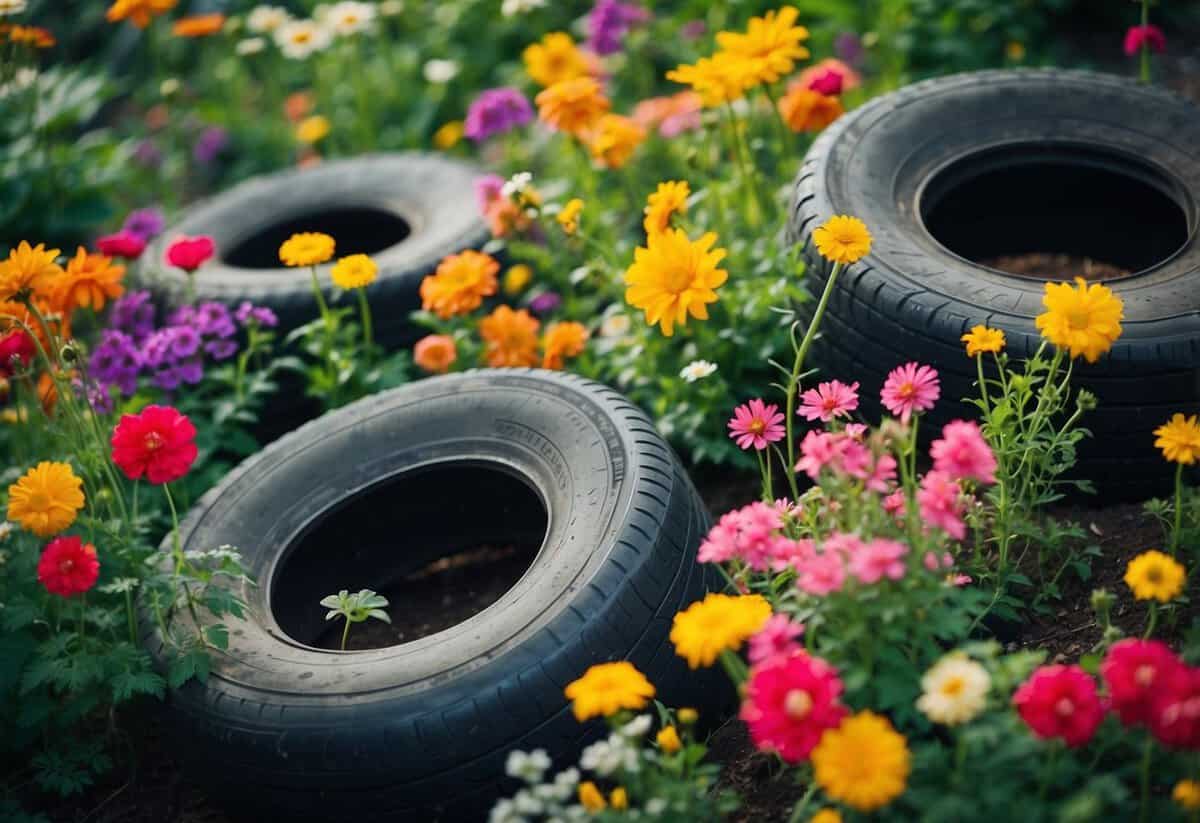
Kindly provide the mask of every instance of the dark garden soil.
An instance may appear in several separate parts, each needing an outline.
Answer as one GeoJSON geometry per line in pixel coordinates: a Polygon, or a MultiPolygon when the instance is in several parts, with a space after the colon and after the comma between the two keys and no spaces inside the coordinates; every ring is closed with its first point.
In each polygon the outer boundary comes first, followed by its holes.
{"type": "Polygon", "coordinates": [[[1131,272],[1107,263],[1063,254],[1032,253],[1021,255],[1009,255],[981,261],[984,265],[1012,274],[1039,280],[1060,280],[1069,281],[1079,276],[1089,281],[1103,281],[1125,276],[1131,272]]]}

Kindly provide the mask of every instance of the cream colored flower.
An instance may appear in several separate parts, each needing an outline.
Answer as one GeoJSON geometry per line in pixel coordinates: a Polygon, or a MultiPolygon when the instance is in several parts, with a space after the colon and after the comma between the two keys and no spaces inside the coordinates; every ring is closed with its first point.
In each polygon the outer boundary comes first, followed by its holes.
{"type": "Polygon", "coordinates": [[[916,702],[916,707],[933,722],[951,726],[969,722],[984,710],[991,681],[988,672],[982,665],[961,653],[951,653],[943,658],[925,673],[921,681],[923,693],[916,702]]]}
{"type": "Polygon", "coordinates": [[[240,56],[247,56],[259,53],[263,51],[266,45],[264,38],[256,36],[240,40],[235,47],[235,52],[240,56]]]}
{"type": "Polygon", "coordinates": [[[617,338],[626,336],[629,332],[631,327],[631,320],[628,314],[613,314],[606,317],[601,324],[600,335],[606,338],[617,338]]]}
{"type": "Polygon", "coordinates": [[[274,36],[277,44],[285,56],[292,59],[305,59],[315,52],[323,50],[329,46],[332,40],[332,32],[311,20],[289,20],[275,29],[274,36]]]}
{"type": "Polygon", "coordinates": [[[432,59],[425,63],[423,70],[424,77],[429,84],[439,85],[447,83],[457,76],[460,70],[459,64],[455,60],[441,59],[432,59]]]}
{"type": "Polygon", "coordinates": [[[702,360],[697,360],[691,362],[681,370],[680,375],[686,382],[693,383],[709,376],[717,371],[718,366],[710,361],[702,360]]]}
{"type": "Polygon", "coordinates": [[[376,9],[374,5],[354,0],[344,0],[331,6],[323,16],[322,23],[333,31],[337,36],[348,36],[364,32],[374,23],[376,9]]]}
{"type": "Polygon", "coordinates": [[[26,0],[0,0],[0,17],[11,16],[23,13],[26,9],[26,0]]]}
{"type": "Polygon", "coordinates": [[[246,24],[249,31],[268,34],[274,32],[280,27],[291,19],[287,10],[281,7],[266,5],[261,5],[251,10],[246,19],[246,24]]]}

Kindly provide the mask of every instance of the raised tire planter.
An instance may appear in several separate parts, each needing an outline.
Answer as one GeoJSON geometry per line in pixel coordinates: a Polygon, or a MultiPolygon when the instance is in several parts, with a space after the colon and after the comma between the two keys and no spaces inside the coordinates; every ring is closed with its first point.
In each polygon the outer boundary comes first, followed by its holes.
{"type": "MultiPolygon", "coordinates": [[[[229,653],[217,655],[206,684],[191,681],[168,697],[169,727],[189,771],[210,788],[213,799],[230,798],[231,811],[258,820],[266,812],[292,820],[482,820],[490,802],[505,789],[504,758],[511,749],[545,748],[563,768],[602,727],[576,723],[562,689],[594,663],[627,658],[647,674],[669,705],[695,705],[712,713],[732,699],[719,673],[688,671],[667,637],[675,613],[720,583],[694,559],[710,519],[678,460],[642,413],[605,386],[557,372],[501,369],[430,379],[360,401],[307,424],[248,460],[200,500],[182,524],[183,550],[237,545],[258,585],[237,592],[250,604],[246,622],[232,621],[229,653]],[[454,564],[480,546],[515,546],[525,560],[495,602],[445,628],[368,651],[335,651],[341,626],[326,623],[319,599],[340,589],[372,588],[392,597],[392,629],[402,629],[406,598],[395,586],[428,579],[431,569],[454,564]]],[[[150,636],[148,646],[161,659],[161,638],[150,636]]]]}
{"type": "MultiPolygon", "coordinates": [[[[1171,470],[1154,448],[1152,430],[1175,413],[1200,411],[1200,242],[1196,240],[1200,198],[1200,110],[1181,97],[1113,76],[1071,71],[1037,70],[964,73],[919,83],[873,100],[840,119],[813,144],[795,184],[788,234],[798,243],[831,214],[852,214],[864,220],[875,237],[871,254],[839,276],[815,351],[823,375],[879,387],[892,367],[912,359],[935,365],[942,376],[942,401],[932,414],[936,425],[971,411],[958,400],[974,395],[975,365],[965,355],[960,336],[979,322],[1004,329],[1012,353],[1030,356],[1041,342],[1033,319],[1042,312],[1043,280],[1008,273],[983,262],[1020,254],[1053,253],[1097,260],[1125,273],[1104,281],[1124,302],[1123,334],[1109,354],[1094,365],[1077,362],[1078,383],[1097,394],[1101,406],[1083,420],[1094,435],[1079,455],[1078,474],[1094,480],[1105,497],[1137,497],[1160,491],[1171,470]]],[[[810,245],[809,259],[820,289],[826,272],[810,245]]]]}
{"type": "MultiPolygon", "coordinates": [[[[370,254],[379,267],[378,280],[367,289],[376,322],[376,339],[387,346],[409,342],[419,333],[408,323],[409,312],[420,307],[419,284],[446,255],[485,244],[490,235],[474,201],[473,180],[482,173],[473,166],[436,154],[412,153],[368,155],[323,163],[315,168],[285,171],[250,179],[189,209],[148,252],[163,290],[180,295],[185,275],[161,264],[166,245],[177,235],[212,235],[217,245],[218,257],[196,272],[196,299],[235,304],[247,299],[276,311],[283,333],[318,317],[309,268],[284,268],[278,257],[279,246],[295,232],[320,231],[335,237],[338,257],[356,253],[370,254]]],[[[327,264],[318,268],[319,278],[327,293],[333,289],[327,264]]]]}

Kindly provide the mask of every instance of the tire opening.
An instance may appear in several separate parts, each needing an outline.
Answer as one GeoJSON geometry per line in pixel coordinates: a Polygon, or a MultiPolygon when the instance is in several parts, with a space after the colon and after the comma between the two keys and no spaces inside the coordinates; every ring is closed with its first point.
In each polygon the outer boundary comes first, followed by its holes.
{"type": "Polygon", "coordinates": [[[270,580],[269,603],[277,625],[293,640],[311,647],[338,651],[344,626],[341,616],[327,622],[319,600],[344,588],[352,593],[367,587],[388,598],[389,624],[375,618],[351,626],[346,650],[382,648],[410,642],[459,624],[495,603],[519,581],[536,556],[547,533],[548,515],[541,498],[527,482],[496,464],[463,461],[418,469],[384,481],[320,516],[284,553],[270,580]]]}
{"type": "Polygon", "coordinates": [[[918,195],[918,210],[926,230],[943,247],[966,260],[1020,276],[1065,280],[1078,275],[1093,280],[1112,279],[1144,271],[1169,259],[1187,245],[1195,212],[1182,184],[1150,165],[1132,157],[1082,146],[1028,144],[986,150],[961,158],[935,174],[918,195]]]}
{"type": "Polygon", "coordinates": [[[323,232],[335,238],[337,257],[355,254],[374,254],[402,242],[412,231],[406,219],[390,211],[372,207],[347,207],[330,209],[296,216],[268,225],[244,239],[222,256],[227,265],[253,269],[276,269],[282,266],[278,255],[280,246],[292,235],[299,232],[323,232]]]}

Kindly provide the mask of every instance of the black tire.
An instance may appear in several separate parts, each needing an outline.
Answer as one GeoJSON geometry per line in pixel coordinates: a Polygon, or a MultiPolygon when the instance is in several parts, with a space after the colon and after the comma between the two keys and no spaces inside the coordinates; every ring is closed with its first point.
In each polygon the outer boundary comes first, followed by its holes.
{"type": "MultiPolygon", "coordinates": [[[[1008,274],[972,261],[1025,252],[1056,252],[1110,259],[1132,273],[1106,282],[1124,302],[1123,335],[1097,364],[1077,363],[1078,384],[1096,393],[1101,406],[1082,421],[1095,435],[1079,453],[1078,475],[1095,480],[1104,498],[1138,497],[1162,491],[1172,471],[1154,448],[1152,430],[1175,412],[1200,412],[1200,244],[1196,241],[1200,187],[1200,110],[1181,97],[1113,76],[1074,71],[1040,70],[964,73],[919,83],[873,100],[840,119],[812,145],[795,183],[788,236],[806,243],[813,228],[835,213],[863,218],[875,238],[871,254],[839,276],[813,360],[827,376],[862,381],[869,414],[878,412],[877,390],[890,368],[913,359],[934,365],[943,377],[943,400],[933,412],[934,424],[972,413],[959,399],[974,395],[975,363],[966,357],[959,337],[980,322],[1006,331],[1009,352],[1028,357],[1040,345],[1034,319],[1042,310],[1043,281],[1008,274]]],[[[809,244],[808,258],[816,289],[823,288],[827,272],[809,244]]]]}
{"type": "MultiPolygon", "coordinates": [[[[473,166],[440,155],[412,153],[370,155],[328,162],[311,169],[285,171],[250,179],[187,210],[146,254],[152,268],[149,274],[170,297],[177,299],[182,293],[184,274],[161,264],[166,246],[177,234],[214,236],[219,256],[196,273],[196,298],[234,304],[246,300],[272,308],[278,315],[284,332],[315,318],[318,313],[309,268],[287,269],[278,261],[278,246],[295,231],[325,231],[336,238],[338,256],[369,252],[379,267],[378,279],[368,289],[379,341],[387,346],[411,342],[417,333],[408,320],[410,312],[420,307],[418,291],[421,280],[448,254],[484,245],[490,235],[474,201],[473,181],[481,172],[473,166]]],[[[325,292],[333,291],[328,264],[318,269],[325,292]]]]}
{"type": "MultiPolygon", "coordinates": [[[[239,592],[250,604],[247,622],[232,621],[229,654],[216,656],[207,684],[191,681],[168,697],[173,731],[193,773],[240,815],[271,813],[305,821],[478,820],[498,793],[516,788],[502,774],[507,751],[545,747],[563,769],[601,729],[600,722],[576,723],[562,689],[596,662],[628,658],[650,678],[667,704],[699,706],[713,715],[731,701],[730,689],[714,672],[690,673],[668,639],[673,614],[720,583],[694,557],[710,519],[677,458],[642,413],[607,387],[562,373],[521,370],[482,371],[426,380],[357,402],[301,427],[244,463],[199,501],[182,525],[184,550],[239,546],[259,586],[239,592]],[[372,587],[388,571],[371,559],[370,544],[405,545],[405,567],[422,567],[442,553],[429,550],[473,541],[508,526],[507,539],[529,531],[528,513],[517,503],[492,504],[494,489],[418,468],[436,463],[441,471],[485,464],[502,469],[538,493],[549,516],[549,531],[534,561],[516,584],[488,609],[447,630],[382,650],[343,653],[317,650],[297,640],[324,621],[318,598],[340,588],[372,587]],[[328,548],[359,577],[335,577],[315,546],[328,548]],[[420,484],[394,485],[387,499],[367,495],[416,476],[420,484]]],[[[152,634],[147,643],[161,661],[161,638],[152,634]]]]}

